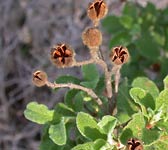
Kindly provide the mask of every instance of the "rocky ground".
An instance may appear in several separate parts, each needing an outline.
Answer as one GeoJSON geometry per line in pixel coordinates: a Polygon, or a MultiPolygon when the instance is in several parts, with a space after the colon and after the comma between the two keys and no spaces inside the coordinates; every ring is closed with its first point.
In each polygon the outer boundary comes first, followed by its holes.
{"type": "MultiPolygon", "coordinates": [[[[38,150],[38,148],[40,137],[40,130],[39,126],[28,121],[24,118],[23,114],[26,104],[30,101],[35,100],[45,104],[52,108],[57,102],[62,100],[64,89],[57,93],[52,92],[51,90],[45,87],[43,88],[37,88],[32,84],[31,79],[32,72],[37,69],[41,69],[46,71],[51,81],[52,81],[58,76],[62,74],[70,74],[80,76],[80,68],[62,69],[58,69],[52,65],[49,59],[50,47],[55,44],[61,42],[65,42],[70,44],[76,52],[76,59],[79,60],[86,59],[89,57],[87,48],[83,46],[80,36],[85,27],[91,25],[90,21],[87,17],[86,10],[89,0],[13,0],[0,0],[0,79],[0,150],[38,150]]],[[[114,13],[119,15],[124,3],[117,0],[107,0],[109,7],[109,14],[114,13]]],[[[162,8],[168,6],[168,0],[164,0],[160,1],[156,0],[149,0],[156,4],[158,8],[162,8]]],[[[109,38],[107,33],[103,33],[104,39],[102,49],[107,49],[109,38]]],[[[131,0],[135,2],[140,1],[138,2],[145,6],[147,0],[131,0]]]]}

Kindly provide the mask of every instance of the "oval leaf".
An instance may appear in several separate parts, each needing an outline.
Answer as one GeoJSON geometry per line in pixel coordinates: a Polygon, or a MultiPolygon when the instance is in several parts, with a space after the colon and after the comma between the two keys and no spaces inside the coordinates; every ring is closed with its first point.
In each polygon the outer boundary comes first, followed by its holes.
{"type": "Polygon", "coordinates": [[[81,112],[79,113],[78,114],[76,119],[77,127],[78,129],[81,134],[85,137],[91,140],[95,140],[99,138],[103,138],[104,139],[106,138],[105,134],[102,134],[100,129],[93,117],[86,113],[81,112]]]}
{"type": "Polygon", "coordinates": [[[163,81],[164,83],[164,89],[168,89],[168,76],[166,76],[163,81]]]}
{"type": "Polygon", "coordinates": [[[95,64],[88,64],[90,65],[86,65],[82,66],[82,72],[84,80],[84,82],[83,80],[80,84],[89,88],[90,88],[94,89],[96,86],[99,80],[99,74],[95,64]]]}
{"type": "Polygon", "coordinates": [[[110,135],[113,131],[117,123],[117,119],[115,117],[108,115],[106,117],[105,115],[102,119],[98,124],[99,127],[104,130],[105,135],[106,134],[110,133],[110,135]]]}
{"type": "Polygon", "coordinates": [[[135,79],[134,80],[132,84],[133,87],[138,87],[145,90],[145,91],[150,93],[153,97],[154,98],[155,98],[159,95],[159,91],[157,87],[154,82],[145,77],[138,77],[135,79]]]}
{"type": "Polygon", "coordinates": [[[96,150],[94,149],[93,148],[93,142],[86,142],[88,143],[80,144],[71,149],[72,150],[96,150]]]}
{"type": "Polygon", "coordinates": [[[130,91],[130,95],[135,102],[136,103],[138,103],[141,107],[142,111],[146,111],[144,109],[145,106],[146,109],[149,108],[153,109],[154,111],[155,107],[155,103],[153,97],[148,93],[146,93],[146,91],[140,88],[136,87],[135,88],[131,88],[130,91]]]}
{"type": "Polygon", "coordinates": [[[59,124],[52,125],[50,126],[49,131],[49,136],[50,138],[55,144],[60,145],[65,145],[66,143],[67,138],[66,135],[66,131],[65,126],[64,119],[62,119],[61,122],[57,123],[59,124]]]}
{"type": "Polygon", "coordinates": [[[29,120],[33,122],[35,122],[39,124],[45,124],[47,122],[51,121],[53,119],[53,115],[54,111],[48,109],[47,106],[43,105],[44,104],[39,104],[36,102],[30,102],[27,106],[25,111],[24,112],[25,117],[29,120]]]}

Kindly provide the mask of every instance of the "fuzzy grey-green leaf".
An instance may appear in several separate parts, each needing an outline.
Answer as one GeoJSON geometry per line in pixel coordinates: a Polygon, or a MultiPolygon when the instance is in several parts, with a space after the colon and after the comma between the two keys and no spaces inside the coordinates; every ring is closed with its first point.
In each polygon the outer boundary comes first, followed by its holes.
{"type": "Polygon", "coordinates": [[[58,124],[52,125],[50,126],[49,131],[49,136],[50,138],[55,144],[60,145],[65,145],[66,143],[66,141],[67,139],[65,126],[64,119],[62,119],[58,124]]]}
{"type": "Polygon", "coordinates": [[[37,102],[30,102],[27,106],[25,111],[24,112],[25,117],[29,120],[33,122],[35,122],[39,124],[45,124],[47,122],[51,121],[53,118],[53,112],[55,111],[51,110],[50,110],[47,108],[48,107],[42,104],[38,104],[37,102]]]}
{"type": "Polygon", "coordinates": [[[133,87],[138,87],[143,89],[147,92],[148,92],[154,97],[152,98],[156,98],[159,94],[159,90],[153,81],[152,81],[145,77],[138,77],[135,79],[134,80],[132,84],[133,87]]]}
{"type": "Polygon", "coordinates": [[[101,129],[100,128],[97,124],[97,123],[94,119],[93,117],[86,113],[82,112],[81,112],[79,113],[78,114],[76,119],[77,125],[77,127],[80,133],[85,137],[91,140],[95,140],[99,138],[106,139],[106,135],[102,133],[101,129]]]}

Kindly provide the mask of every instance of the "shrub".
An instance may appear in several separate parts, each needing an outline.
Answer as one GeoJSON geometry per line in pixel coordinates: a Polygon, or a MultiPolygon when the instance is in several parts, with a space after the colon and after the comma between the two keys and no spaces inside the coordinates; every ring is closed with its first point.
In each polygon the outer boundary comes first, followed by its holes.
{"type": "Polygon", "coordinates": [[[166,23],[166,19],[158,23],[163,25],[153,24],[152,28],[150,22],[156,22],[160,17],[164,18],[164,14],[167,10],[157,12],[152,4],[148,4],[146,8],[136,7],[131,3],[127,3],[123,11],[123,15],[119,17],[113,16],[106,17],[103,21],[104,27],[111,33],[113,33],[113,37],[110,43],[111,50],[109,53],[109,58],[111,61],[111,67],[107,65],[106,61],[102,59],[99,54],[102,37],[101,31],[98,28],[99,22],[107,13],[108,9],[106,3],[102,0],[96,0],[88,6],[88,16],[93,22],[93,26],[85,30],[82,35],[83,43],[88,46],[90,53],[90,59],[85,61],[79,62],[75,61],[75,52],[70,45],[64,43],[60,43],[54,46],[51,50],[51,60],[57,67],[61,68],[72,67],[76,66],[81,67],[83,79],[68,75],[59,76],[53,83],[48,80],[47,74],[43,71],[39,70],[33,73],[33,82],[36,86],[40,87],[45,85],[53,89],[64,88],[70,88],[64,96],[64,102],[58,103],[51,111],[45,105],[34,102],[30,102],[24,112],[25,117],[29,120],[43,125],[43,130],[40,147],[41,150],[114,150],[120,149],[135,150],[162,150],[168,148],[168,76],[163,79],[164,86],[160,91],[156,84],[147,77],[138,76],[144,74],[138,72],[144,70],[143,60],[150,64],[156,63],[160,60],[165,59],[160,54],[159,48],[166,48],[166,39],[159,31],[163,29],[166,23]],[[127,78],[123,78],[120,84],[120,71],[123,67],[122,75],[126,75],[130,78],[129,83],[127,78]],[[101,67],[103,71],[102,75],[97,69],[97,64],[101,67]],[[128,49],[131,49],[131,61],[125,65],[130,59],[128,49]],[[132,49],[137,49],[136,54],[132,49]],[[142,65],[142,69],[138,70],[141,66],[142,65]],[[158,13],[157,18],[155,13],[158,13]],[[148,30],[150,27],[150,33],[148,30]]]}

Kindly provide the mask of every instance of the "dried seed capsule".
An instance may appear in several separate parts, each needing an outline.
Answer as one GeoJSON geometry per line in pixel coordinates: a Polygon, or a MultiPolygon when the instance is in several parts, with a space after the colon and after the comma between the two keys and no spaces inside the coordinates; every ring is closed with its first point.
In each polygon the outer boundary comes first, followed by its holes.
{"type": "Polygon", "coordinates": [[[136,138],[132,138],[128,140],[127,143],[127,150],[143,150],[143,146],[141,142],[141,141],[136,138]]]}
{"type": "Polygon", "coordinates": [[[96,22],[103,18],[107,13],[108,11],[107,4],[102,0],[95,0],[94,2],[89,4],[87,14],[88,12],[88,17],[94,22],[96,22]]]}
{"type": "Polygon", "coordinates": [[[85,30],[82,34],[82,38],[84,45],[87,45],[90,49],[97,48],[102,44],[102,35],[100,31],[96,28],[89,28],[85,30]]]}
{"type": "Polygon", "coordinates": [[[59,44],[57,45],[52,48],[51,49],[51,61],[58,67],[67,67],[71,66],[74,60],[74,53],[73,51],[68,45],[64,44],[59,44]]]}
{"type": "Polygon", "coordinates": [[[129,60],[129,53],[126,47],[118,46],[120,47],[115,47],[111,50],[110,57],[111,61],[115,64],[117,65],[121,65],[125,63],[129,60]]]}
{"type": "Polygon", "coordinates": [[[39,70],[33,73],[33,79],[32,80],[35,85],[39,87],[44,86],[46,84],[47,80],[47,74],[43,71],[39,71],[39,70]]]}

